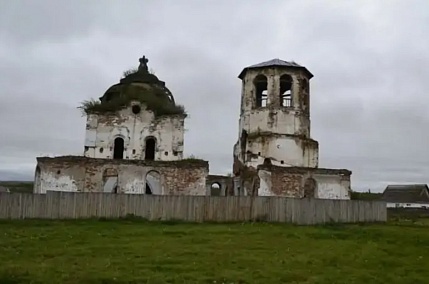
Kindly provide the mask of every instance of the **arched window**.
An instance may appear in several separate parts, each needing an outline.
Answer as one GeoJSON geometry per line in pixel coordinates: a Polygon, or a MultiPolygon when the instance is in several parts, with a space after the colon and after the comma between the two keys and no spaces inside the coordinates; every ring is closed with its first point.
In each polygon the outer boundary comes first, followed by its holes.
{"type": "Polygon", "coordinates": [[[213,196],[220,196],[221,194],[221,185],[217,182],[213,182],[211,186],[211,190],[210,195],[213,196]]]}
{"type": "Polygon", "coordinates": [[[155,156],[156,142],[155,138],[151,137],[150,137],[146,139],[145,144],[145,160],[154,160],[155,156]]]}
{"type": "Polygon", "coordinates": [[[103,173],[102,179],[103,181],[103,192],[113,193],[117,193],[118,181],[118,173],[116,169],[111,168],[107,168],[103,173]]]}
{"type": "Polygon", "coordinates": [[[160,195],[162,194],[161,181],[161,176],[159,172],[155,171],[152,170],[147,173],[145,181],[146,185],[145,186],[145,194],[151,194],[160,195]]]}
{"type": "Polygon", "coordinates": [[[292,77],[286,74],[280,77],[280,105],[283,107],[292,107],[292,85],[293,81],[292,77]]]}
{"type": "Polygon", "coordinates": [[[124,139],[120,137],[117,137],[114,141],[114,149],[113,158],[116,159],[123,159],[124,151],[124,139]]]}
{"type": "Polygon", "coordinates": [[[268,96],[267,87],[268,85],[267,81],[267,77],[261,74],[254,79],[254,83],[256,95],[256,107],[265,107],[267,106],[268,96]]]}

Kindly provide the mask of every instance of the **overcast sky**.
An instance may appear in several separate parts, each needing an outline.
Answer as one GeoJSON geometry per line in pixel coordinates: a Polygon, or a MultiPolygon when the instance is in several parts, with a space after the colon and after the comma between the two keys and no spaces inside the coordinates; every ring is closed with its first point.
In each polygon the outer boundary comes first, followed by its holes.
{"type": "Polygon", "coordinates": [[[78,1],[23,1],[0,1],[0,180],[32,179],[37,156],[50,155],[83,154],[85,119],[77,108],[83,100],[100,97],[110,85],[117,83],[124,70],[138,65],[138,58],[145,54],[149,59],[149,65],[173,93],[177,102],[185,105],[191,117],[186,120],[185,155],[194,155],[209,160],[211,173],[224,174],[231,172],[233,143],[237,140],[241,82],[237,77],[243,67],[275,58],[294,61],[307,67],[315,76],[311,81],[311,100],[312,138],[320,142],[320,167],[346,168],[352,170],[352,188],[356,190],[381,190],[389,183],[429,183],[429,1],[360,0],[352,1],[316,1],[308,0],[286,1],[228,1],[176,1],[78,1]]]}

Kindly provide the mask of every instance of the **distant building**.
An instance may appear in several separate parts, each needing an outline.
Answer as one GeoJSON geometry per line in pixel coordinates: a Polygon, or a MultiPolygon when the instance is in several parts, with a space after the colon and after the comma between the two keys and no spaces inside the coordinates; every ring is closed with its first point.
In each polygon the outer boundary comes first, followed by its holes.
{"type": "Polygon", "coordinates": [[[411,184],[409,185],[388,185],[384,191],[382,195],[381,199],[387,203],[387,208],[429,208],[429,187],[425,184],[411,184]]]}

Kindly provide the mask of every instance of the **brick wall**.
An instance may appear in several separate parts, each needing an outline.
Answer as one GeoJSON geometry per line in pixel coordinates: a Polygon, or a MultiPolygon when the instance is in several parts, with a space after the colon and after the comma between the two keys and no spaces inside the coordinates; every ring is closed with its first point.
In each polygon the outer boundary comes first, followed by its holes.
{"type": "Polygon", "coordinates": [[[307,189],[306,192],[311,192],[311,197],[327,199],[350,199],[349,193],[350,189],[350,179],[351,173],[349,170],[341,169],[308,168],[302,167],[281,167],[270,165],[262,165],[258,167],[258,174],[261,179],[261,186],[259,190],[259,195],[277,196],[301,198],[304,197],[304,187],[309,184],[313,184],[307,182],[309,179],[314,180],[314,189],[307,189]]]}
{"type": "Polygon", "coordinates": [[[78,156],[63,156],[65,157],[45,158],[37,158],[36,183],[35,192],[44,193],[49,190],[62,191],[95,192],[106,191],[105,188],[106,177],[115,178],[113,173],[117,172],[117,191],[123,193],[145,193],[146,176],[149,172],[154,171],[160,175],[160,190],[159,194],[205,195],[206,189],[206,177],[208,174],[208,162],[201,160],[159,161],[126,160],[98,159],[78,156]]]}

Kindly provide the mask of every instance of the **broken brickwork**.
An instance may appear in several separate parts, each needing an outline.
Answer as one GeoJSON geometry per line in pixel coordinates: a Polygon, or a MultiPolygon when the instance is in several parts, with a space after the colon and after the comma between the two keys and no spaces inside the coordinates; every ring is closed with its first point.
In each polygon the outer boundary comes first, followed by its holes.
{"type": "Polygon", "coordinates": [[[350,181],[351,171],[343,169],[330,169],[318,168],[296,167],[280,167],[272,165],[260,165],[258,168],[258,174],[261,179],[261,187],[259,191],[259,195],[272,196],[277,196],[301,198],[307,197],[327,199],[348,199],[350,192],[350,181]]]}
{"type": "Polygon", "coordinates": [[[48,158],[43,157],[37,159],[36,180],[39,179],[38,188],[34,188],[36,193],[44,193],[49,190],[64,191],[91,192],[106,192],[104,182],[106,176],[114,176],[113,173],[117,173],[117,193],[136,193],[140,194],[145,193],[145,189],[146,175],[151,172],[158,172],[161,178],[159,188],[156,194],[191,195],[205,195],[206,191],[206,177],[208,174],[208,162],[202,160],[192,159],[188,159],[177,161],[167,161],[121,160],[88,158],[79,156],[66,156],[62,157],[48,158]]]}

